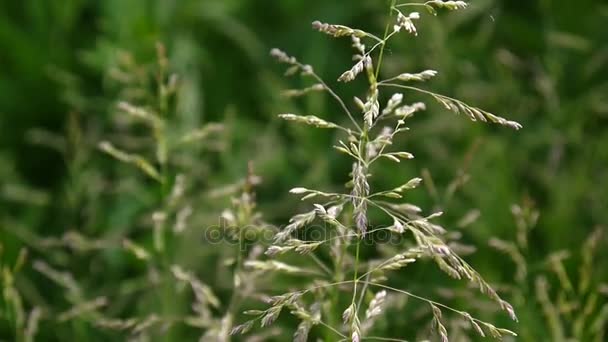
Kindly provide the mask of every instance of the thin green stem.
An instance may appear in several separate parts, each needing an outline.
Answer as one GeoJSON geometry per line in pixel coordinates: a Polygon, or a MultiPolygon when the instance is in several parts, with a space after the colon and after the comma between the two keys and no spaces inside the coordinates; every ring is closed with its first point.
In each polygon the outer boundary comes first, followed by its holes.
{"type": "MultiPolygon", "coordinates": [[[[242,233],[240,233],[239,240],[239,245],[237,253],[237,258],[234,272],[233,276],[233,280],[239,279],[239,283],[234,282],[230,299],[223,321],[226,322],[227,326],[226,333],[228,333],[232,328],[234,315],[239,305],[241,299],[239,295],[239,287],[242,280],[240,277],[242,265],[242,233]]],[[[224,336],[224,339],[229,340],[228,336],[224,336]]]]}
{"type": "Polygon", "coordinates": [[[353,288],[353,295],[352,299],[351,304],[354,304],[356,299],[357,293],[358,273],[359,264],[360,250],[361,238],[359,238],[356,245],[356,251],[354,269],[353,283],[354,281],[353,288]]]}
{"type": "MultiPolygon", "coordinates": [[[[368,166],[369,166],[379,159],[380,158],[381,158],[385,149],[388,144],[384,144],[381,148],[377,155],[368,162],[368,166]]],[[[399,130],[401,126],[401,120],[399,120],[392,134],[391,135],[391,139],[393,139],[396,133],[400,131],[399,130]]]]}
{"type": "Polygon", "coordinates": [[[453,101],[461,102],[461,101],[451,98],[447,96],[434,93],[420,88],[409,86],[393,83],[389,83],[389,81],[388,80],[384,80],[379,82],[378,83],[379,86],[390,87],[394,87],[398,88],[411,90],[427,94],[433,96],[439,96],[447,98],[453,101]]]}
{"type": "MultiPolygon", "coordinates": [[[[364,297],[368,287],[368,283],[364,283],[363,289],[361,291],[357,305],[357,309],[361,307],[364,297]]],[[[359,279],[366,278],[366,281],[370,281],[369,280],[370,273],[368,272],[364,275],[359,277],[359,279]]]]}
{"type": "Polygon", "coordinates": [[[370,336],[366,337],[363,337],[362,340],[368,340],[373,341],[371,340],[379,341],[383,341],[402,342],[408,342],[407,340],[395,338],[390,338],[374,336],[370,336]]]}
{"type": "Polygon", "coordinates": [[[382,39],[368,32],[365,32],[366,36],[375,40],[380,43],[384,42],[383,41],[382,39]]]}
{"type": "MultiPolygon", "coordinates": [[[[378,78],[380,70],[382,63],[384,52],[391,23],[389,19],[386,24],[381,48],[379,55],[377,67],[375,74],[376,79],[378,78]]],[[[396,0],[391,0],[391,4],[389,10],[389,18],[392,16],[393,7],[395,6],[396,2],[396,0]]]]}
{"type": "Polygon", "coordinates": [[[322,285],[313,286],[301,291],[298,291],[302,294],[305,294],[318,289],[329,288],[341,285],[344,285],[353,283],[353,281],[351,280],[344,280],[346,281],[342,281],[334,282],[322,285]]]}
{"type": "Polygon", "coordinates": [[[314,253],[310,253],[310,255],[315,263],[326,273],[329,275],[332,275],[333,273],[330,268],[317,257],[314,253]]]}
{"type": "Polygon", "coordinates": [[[331,331],[338,335],[343,339],[346,339],[347,337],[335,328],[331,326],[332,325],[326,323],[321,320],[318,320],[318,323],[324,326],[330,330],[331,331]]]}
{"type": "Polygon", "coordinates": [[[428,2],[424,2],[426,3],[406,3],[395,5],[394,6],[395,8],[404,7],[412,7],[416,6],[428,8],[429,7],[428,2]]]}
{"type": "MultiPolygon", "coordinates": [[[[361,128],[348,108],[340,96],[335,93],[332,88],[330,88],[322,78],[314,72],[311,72],[311,76],[324,87],[327,91],[340,105],[343,110],[347,115],[356,128],[358,132],[361,132],[361,128]]],[[[304,68],[304,65],[300,63],[297,64],[302,68],[304,68]]]]}

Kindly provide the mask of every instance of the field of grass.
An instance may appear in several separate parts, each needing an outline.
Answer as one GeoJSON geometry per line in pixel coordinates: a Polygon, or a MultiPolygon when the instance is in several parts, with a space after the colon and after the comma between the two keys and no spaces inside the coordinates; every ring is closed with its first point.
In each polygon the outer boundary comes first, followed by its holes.
{"type": "Polygon", "coordinates": [[[608,21],[608,4],[600,0],[560,1],[469,0],[462,1],[407,1],[133,0],[68,0],[60,1],[0,1],[0,341],[416,341],[472,341],[501,338],[506,341],[606,341],[608,325],[608,21]]]}

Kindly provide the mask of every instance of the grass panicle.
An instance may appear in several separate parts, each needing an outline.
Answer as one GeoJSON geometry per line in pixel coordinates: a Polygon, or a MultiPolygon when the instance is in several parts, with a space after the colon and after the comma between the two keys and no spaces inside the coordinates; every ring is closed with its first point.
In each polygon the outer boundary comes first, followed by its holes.
{"type": "MultiPolygon", "coordinates": [[[[344,127],[317,116],[289,114],[280,114],[281,119],[320,128],[337,129],[347,136],[334,148],[352,158],[351,180],[347,185],[347,193],[331,193],[300,187],[293,188],[290,192],[304,200],[314,201],[314,211],[294,216],[286,227],[276,235],[275,244],[269,247],[266,254],[273,258],[282,257],[292,251],[314,257],[312,265],[318,268],[321,278],[310,282],[310,286],[282,295],[280,301],[245,324],[248,329],[254,321],[260,320],[263,327],[272,323],[281,312],[282,307],[308,298],[325,308],[320,314],[318,321],[332,339],[358,341],[366,339],[368,321],[381,315],[383,303],[388,291],[409,296],[427,303],[432,309],[434,329],[443,341],[448,341],[448,331],[442,320],[442,309],[454,312],[470,322],[478,334],[498,337],[516,334],[474,318],[470,314],[406,291],[384,285],[391,272],[404,272],[404,268],[420,259],[432,259],[439,268],[453,278],[466,280],[477,286],[480,291],[491,299],[514,320],[518,320],[512,306],[500,297],[494,289],[441,238],[448,231],[432,221],[443,213],[439,212],[424,217],[419,215],[420,209],[409,204],[402,208],[397,201],[421,184],[422,178],[414,178],[391,190],[374,191],[370,184],[374,168],[381,158],[397,163],[414,158],[412,153],[404,151],[391,151],[395,137],[408,131],[408,125],[413,113],[427,109],[424,103],[404,104],[404,93],[389,93],[391,89],[427,94],[453,112],[465,114],[474,121],[491,122],[517,129],[522,128],[519,124],[443,95],[399,83],[428,81],[438,74],[435,70],[427,70],[417,73],[405,73],[381,81],[382,56],[385,48],[391,38],[401,37],[400,31],[418,35],[415,22],[423,19],[418,12],[401,12],[411,6],[425,6],[433,12],[442,9],[457,10],[467,6],[461,2],[429,1],[423,4],[398,4],[394,0],[390,7],[391,18],[383,38],[358,29],[315,21],[312,28],[333,37],[350,37],[353,43],[355,64],[338,77],[338,82],[350,82],[359,77],[365,77],[369,85],[365,100],[355,97],[355,109],[351,107],[315,73],[313,67],[300,63],[297,59],[278,49],[273,49],[270,54],[281,63],[290,65],[285,75],[298,73],[316,82],[312,87],[319,91],[324,90],[337,101],[352,123],[352,127],[344,127]],[[365,259],[361,252],[363,239],[380,229],[396,235],[409,236],[416,246],[379,262],[365,259]],[[293,237],[316,220],[324,223],[326,235],[333,234],[332,238],[321,240],[305,240],[293,237]],[[376,229],[370,219],[370,209],[381,211],[394,222],[391,227],[376,229]],[[351,285],[350,304],[342,312],[342,324],[337,324],[334,315],[343,301],[345,285],[351,285]],[[366,293],[374,288],[379,291],[370,299],[364,300],[366,293]],[[388,97],[385,107],[381,107],[380,100],[388,97]],[[333,265],[325,265],[328,254],[333,265]]],[[[259,266],[284,272],[286,266],[259,266]]],[[[300,95],[310,93],[309,88],[289,92],[300,95]]],[[[243,333],[245,329],[237,329],[236,333],[243,333]]],[[[291,270],[301,269],[294,266],[291,270]]]]}

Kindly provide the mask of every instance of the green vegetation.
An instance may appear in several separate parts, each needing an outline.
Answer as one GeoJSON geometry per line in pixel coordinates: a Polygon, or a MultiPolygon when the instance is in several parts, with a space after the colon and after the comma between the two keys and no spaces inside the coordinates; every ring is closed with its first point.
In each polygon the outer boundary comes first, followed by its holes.
{"type": "Polygon", "coordinates": [[[608,186],[608,6],[599,0],[521,2],[490,0],[436,1],[404,6],[405,1],[73,0],[2,2],[0,14],[0,262],[0,341],[192,341],[355,340],[481,340],[500,333],[506,341],[605,341],[608,322],[607,192],[608,186]],[[291,77],[283,78],[275,60],[288,64],[291,77]],[[400,238],[386,242],[385,231],[400,238]]]}

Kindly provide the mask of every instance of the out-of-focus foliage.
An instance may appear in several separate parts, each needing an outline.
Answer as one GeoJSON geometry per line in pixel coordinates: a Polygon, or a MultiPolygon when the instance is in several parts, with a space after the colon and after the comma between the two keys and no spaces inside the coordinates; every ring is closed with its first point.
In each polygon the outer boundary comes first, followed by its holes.
{"type": "MultiPolygon", "coordinates": [[[[311,64],[325,79],[334,80],[349,67],[349,41],[341,48],[308,27],[314,19],[381,32],[386,14],[384,1],[124,0],[0,1],[0,8],[0,265],[2,269],[0,340],[27,339],[35,334],[38,340],[106,340],[117,336],[90,323],[96,318],[76,303],[105,306],[102,301],[94,302],[116,290],[132,291],[139,285],[123,281],[144,272],[137,259],[123,252],[121,239],[127,232],[145,240],[146,215],[159,198],[156,188],[132,169],[107,158],[96,147],[101,140],[119,141],[123,146],[149,148],[141,130],[126,127],[116,109],[117,100],[142,96],[138,91],[125,92],[124,82],[135,82],[155,64],[155,44],[160,41],[166,44],[173,71],[181,76],[179,99],[176,103],[182,129],[193,129],[208,121],[226,125],[219,152],[191,154],[177,161],[191,172],[198,220],[205,225],[217,224],[222,209],[230,206],[228,197],[202,198],[210,190],[245,178],[250,160],[262,181],[256,188],[259,211],[272,223],[281,224],[301,205],[285,195],[293,185],[310,184],[322,189],[338,188],[352,165],[326,150],[335,140],[331,134],[284,125],[275,116],[289,108],[340,122],[349,120],[322,94],[291,102],[280,96],[282,89],[300,87],[299,80],[287,85],[267,54],[271,47],[279,46],[311,64]],[[82,319],[61,321],[59,315],[74,307],[82,309],[82,319]],[[49,269],[58,272],[55,283],[48,281],[49,269]]],[[[378,170],[376,186],[387,188],[428,168],[427,191],[413,192],[411,201],[444,210],[443,226],[455,226],[474,207],[481,215],[461,230],[464,242],[478,247],[467,259],[489,282],[527,287],[518,293],[506,292],[522,319],[517,325],[498,321],[521,333],[521,340],[534,341],[563,332],[565,336],[576,336],[576,325],[567,325],[578,316],[605,329],[608,268],[605,234],[590,235],[608,225],[608,54],[608,5],[600,0],[562,1],[471,0],[468,10],[435,20],[425,20],[418,28],[421,38],[402,39],[387,50],[385,72],[431,68],[439,71],[432,88],[521,122],[525,128],[515,134],[453,118],[438,105],[415,118],[415,129],[397,142],[417,157],[397,174],[378,170]],[[517,229],[510,210],[514,203],[525,203],[540,215],[534,229],[528,232],[526,258],[530,276],[516,280],[517,266],[487,244],[493,238],[515,242],[517,229]],[[572,291],[544,260],[558,250],[571,251],[562,265],[574,285],[572,291]],[[559,324],[547,318],[545,298],[554,303],[559,324]],[[589,284],[578,294],[591,256],[593,263],[589,284]],[[589,235],[598,241],[594,254],[586,254],[589,235]],[[545,281],[550,292],[546,298],[538,294],[545,281]],[[453,180],[469,180],[454,192],[453,180]],[[596,308],[585,309],[592,299],[596,308]]],[[[172,248],[176,258],[214,288],[223,303],[229,300],[232,278],[224,269],[222,248],[205,248],[202,233],[172,248]]],[[[464,302],[470,299],[441,290],[455,285],[440,274],[417,267],[400,278],[403,287],[464,302]]],[[[407,305],[381,323],[385,329],[400,329],[415,337],[416,307],[407,305]]],[[[123,299],[110,305],[115,313],[149,313],[153,304],[131,307],[133,302],[123,299]]],[[[149,303],[174,300],[147,294],[149,303]]],[[[292,279],[274,280],[274,285],[288,287],[292,279]]],[[[189,311],[189,303],[176,301],[182,312],[189,311]]],[[[281,320],[292,331],[297,322],[281,320]]],[[[495,313],[478,310],[490,320],[495,313]]],[[[195,338],[191,331],[181,332],[185,336],[195,338]]],[[[359,94],[342,92],[346,98],[359,94]]]]}

